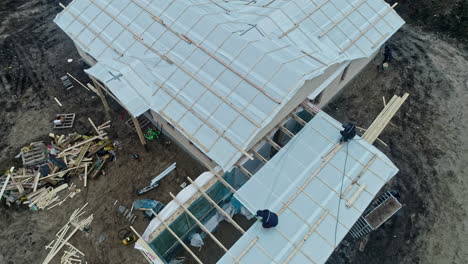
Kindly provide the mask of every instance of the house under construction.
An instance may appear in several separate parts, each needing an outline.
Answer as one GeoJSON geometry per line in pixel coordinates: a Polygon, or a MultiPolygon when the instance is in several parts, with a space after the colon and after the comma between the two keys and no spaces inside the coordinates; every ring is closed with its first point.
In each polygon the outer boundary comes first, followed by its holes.
{"type": "Polygon", "coordinates": [[[203,262],[187,246],[194,234],[201,231],[204,236],[212,236],[211,231],[223,220],[230,221],[243,236],[229,249],[212,237],[225,252],[218,263],[324,263],[348,232],[358,237],[376,228],[402,205],[388,192],[374,204],[368,207],[382,188],[399,170],[372,144],[407,96],[393,98],[364,135],[344,144],[339,144],[341,123],[319,110],[373,59],[383,44],[405,23],[384,0],[259,0],[255,1],[179,0],[73,0],[54,20],[73,40],[81,56],[91,67],[86,71],[95,83],[91,87],[105,101],[103,90],[132,115],[141,141],[145,143],[137,118],[144,116],[207,167],[208,171],[192,181],[153,219],[137,245],[151,263],[167,263],[182,246],[199,262],[203,262]],[[246,230],[231,219],[234,214],[250,215],[265,208],[278,213],[280,224],[274,229],[263,229],[257,222],[246,230]]]}

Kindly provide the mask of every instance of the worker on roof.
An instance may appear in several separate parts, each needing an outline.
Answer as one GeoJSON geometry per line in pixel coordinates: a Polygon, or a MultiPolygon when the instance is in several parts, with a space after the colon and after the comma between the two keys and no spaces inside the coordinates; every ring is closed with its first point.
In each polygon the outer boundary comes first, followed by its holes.
{"type": "Polygon", "coordinates": [[[265,228],[267,228],[276,227],[278,224],[278,215],[266,209],[263,210],[258,210],[256,214],[257,219],[262,222],[262,226],[265,228]]]}
{"type": "Polygon", "coordinates": [[[355,137],[356,133],[355,129],[356,127],[354,124],[350,123],[346,123],[341,126],[344,128],[342,131],[340,131],[341,136],[340,143],[348,142],[348,141],[353,139],[355,137]]]}

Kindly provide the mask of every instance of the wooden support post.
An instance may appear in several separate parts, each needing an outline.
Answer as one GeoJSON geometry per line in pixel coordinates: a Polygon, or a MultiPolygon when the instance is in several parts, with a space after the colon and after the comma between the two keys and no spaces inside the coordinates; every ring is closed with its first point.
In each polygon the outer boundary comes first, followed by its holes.
{"type": "Polygon", "coordinates": [[[94,87],[98,93],[99,96],[102,102],[107,113],[111,112],[110,111],[110,108],[108,103],[102,90],[100,86],[99,84],[98,86],[98,81],[94,78],[90,76],[91,80],[93,81],[94,87]]]}
{"type": "Polygon", "coordinates": [[[170,195],[177,204],[182,207],[186,214],[188,214],[205,233],[208,234],[213,241],[226,252],[228,252],[228,249],[211,233],[195,216],[189,211],[187,207],[180,202],[170,191],[169,193],[170,195]]]}
{"type": "Polygon", "coordinates": [[[236,223],[220,206],[210,197],[209,196],[200,186],[189,177],[187,177],[187,178],[191,184],[197,188],[198,192],[200,192],[204,197],[206,199],[225,217],[234,225],[236,229],[238,229],[243,235],[245,232],[245,230],[236,223]]]}
{"type": "Polygon", "coordinates": [[[139,138],[142,145],[146,147],[146,141],[140,126],[138,119],[132,116],[132,120],[134,124],[136,130],[139,138]]]}
{"type": "Polygon", "coordinates": [[[162,218],[151,209],[147,209],[143,208],[140,210],[144,210],[151,211],[155,216],[164,226],[177,240],[192,256],[199,264],[203,264],[203,263],[193,252],[179,237],[169,226],[162,218]]]}

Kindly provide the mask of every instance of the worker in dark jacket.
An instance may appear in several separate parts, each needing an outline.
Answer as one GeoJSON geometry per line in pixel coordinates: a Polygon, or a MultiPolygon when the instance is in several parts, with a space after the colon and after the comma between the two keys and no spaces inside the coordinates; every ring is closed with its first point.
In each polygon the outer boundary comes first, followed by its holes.
{"type": "Polygon", "coordinates": [[[342,136],[341,140],[340,138],[340,143],[347,142],[355,137],[356,133],[355,129],[356,127],[354,124],[350,123],[346,123],[341,126],[345,129],[339,132],[342,136]]]}
{"type": "Polygon", "coordinates": [[[387,68],[388,67],[390,62],[391,62],[393,58],[392,49],[391,50],[390,46],[386,45],[384,49],[384,56],[383,65],[382,63],[383,68],[387,68]]]}
{"type": "Polygon", "coordinates": [[[276,227],[278,224],[278,216],[274,213],[266,209],[262,210],[258,210],[256,214],[257,218],[262,222],[262,226],[265,228],[267,228],[276,227]]]}

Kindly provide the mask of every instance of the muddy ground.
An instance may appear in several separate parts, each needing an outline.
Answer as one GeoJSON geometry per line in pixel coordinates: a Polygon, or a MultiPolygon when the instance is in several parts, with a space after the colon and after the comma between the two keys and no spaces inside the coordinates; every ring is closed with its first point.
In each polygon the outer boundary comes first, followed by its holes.
{"type": "MultiPolygon", "coordinates": [[[[426,14],[414,15],[416,1],[403,1],[400,11],[414,22],[406,26],[389,41],[395,50],[395,59],[389,70],[383,73],[377,71],[376,66],[382,58],[378,57],[325,110],[340,121],[355,121],[359,126],[367,127],[382,108],[382,95],[388,99],[394,94],[411,93],[410,97],[381,137],[390,147],[379,146],[401,170],[398,176],[385,188],[398,190],[405,207],[385,225],[370,235],[363,251],[357,250],[362,242],[346,238],[328,263],[465,263],[468,258],[467,231],[467,140],[468,77],[466,70],[468,65],[467,50],[464,45],[443,35],[428,32],[414,24],[434,21],[426,14]]],[[[51,20],[60,10],[57,0],[1,0],[0,8],[0,170],[19,163],[13,158],[22,146],[38,139],[44,139],[51,130],[51,121],[56,113],[77,113],[77,120],[74,130],[85,134],[91,129],[86,119],[91,116],[98,124],[106,120],[99,98],[81,88],[75,82],[75,88],[66,91],[59,78],[69,72],[84,82],[89,82],[81,70],[86,67],[79,57],[71,41],[51,20]],[[55,96],[64,104],[61,108],[52,100],[55,96]]],[[[135,133],[123,123],[130,117],[122,117],[122,110],[110,100],[113,109],[110,138],[122,142],[122,149],[117,151],[117,160],[109,165],[105,175],[91,181],[88,188],[70,201],[49,211],[33,212],[21,209],[0,207],[0,231],[3,238],[0,242],[0,263],[40,263],[46,255],[44,247],[64,224],[73,210],[88,202],[88,211],[96,216],[89,235],[78,233],[71,242],[88,256],[88,263],[146,263],[137,251],[119,244],[116,232],[129,224],[115,213],[113,206],[116,199],[128,207],[137,196],[133,193],[175,160],[179,168],[165,180],[158,189],[142,197],[169,202],[168,191],[178,192],[185,176],[196,177],[203,169],[174,144],[165,145],[163,140],[150,142],[148,153],[141,147],[135,133]],[[137,153],[143,158],[141,162],[131,159],[129,155],[137,153]]],[[[140,214],[134,226],[137,230],[143,231],[147,223],[140,214]]],[[[445,7],[442,1],[432,1],[427,11],[434,7],[445,7]]],[[[444,13],[464,11],[453,8],[444,13]]],[[[459,29],[453,22],[448,22],[452,28],[459,29]]],[[[229,232],[223,232],[220,236],[229,236],[229,232]]],[[[458,32],[449,30],[453,36],[458,32]]],[[[75,178],[76,183],[81,186],[81,182],[75,178]]]]}
{"type": "Polygon", "coordinates": [[[382,227],[368,237],[368,241],[363,252],[357,250],[361,242],[348,237],[329,261],[333,263],[465,263],[468,258],[468,245],[465,240],[468,235],[468,198],[467,194],[468,182],[467,168],[468,150],[467,128],[468,124],[468,54],[466,48],[456,42],[448,42],[417,27],[405,26],[388,42],[394,49],[395,59],[388,71],[382,73],[377,70],[377,66],[382,60],[382,56],[378,57],[324,110],[339,120],[356,122],[358,126],[367,128],[383,107],[383,95],[388,100],[395,94],[401,95],[406,92],[411,95],[381,136],[382,140],[388,144],[388,148],[377,143],[380,149],[386,153],[401,171],[384,189],[400,191],[403,209],[382,227]]]}
{"type": "MultiPolygon", "coordinates": [[[[121,244],[117,234],[122,228],[128,228],[129,222],[116,212],[115,201],[129,208],[135,199],[153,199],[166,203],[170,201],[169,191],[176,193],[181,190],[180,185],[185,181],[187,176],[195,178],[205,170],[176,145],[165,138],[148,142],[148,152],[140,144],[136,133],[124,123],[131,117],[124,114],[117,104],[109,100],[113,109],[111,115],[112,125],[108,134],[111,139],[121,143],[122,149],[116,151],[116,160],[109,164],[104,175],[89,181],[89,188],[83,188],[83,183],[77,179],[71,180],[83,190],[80,194],[60,206],[47,211],[33,212],[25,209],[0,207],[0,232],[4,238],[0,244],[0,263],[5,264],[41,263],[47,254],[43,247],[54,238],[56,232],[66,223],[68,218],[74,210],[89,202],[86,211],[95,215],[89,234],[79,233],[72,238],[71,243],[85,253],[88,263],[146,263],[142,256],[131,246],[126,247],[121,244]],[[177,169],[163,180],[158,188],[140,196],[135,195],[136,190],[149,184],[151,180],[173,162],[177,162],[177,169]],[[141,162],[131,158],[132,153],[141,156],[141,162]]],[[[98,125],[107,120],[99,97],[83,89],[75,82],[72,90],[65,90],[60,78],[68,72],[80,79],[83,83],[90,82],[82,71],[86,66],[81,60],[69,38],[52,22],[53,17],[59,12],[58,1],[30,1],[24,4],[13,1],[0,1],[0,15],[2,19],[0,27],[0,137],[0,170],[3,171],[13,165],[22,165],[14,157],[22,147],[35,140],[47,140],[47,134],[51,132],[64,133],[76,132],[86,134],[92,130],[86,118],[91,117],[98,125]],[[51,123],[56,113],[77,113],[77,119],[73,129],[53,132],[51,123]],[[57,97],[64,106],[60,107],[52,98],[57,97]],[[66,62],[71,58],[73,62],[66,62]]],[[[133,226],[142,233],[149,222],[141,212],[136,212],[137,219],[133,226]]],[[[60,255],[55,259],[58,263],[60,255]]]]}

